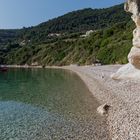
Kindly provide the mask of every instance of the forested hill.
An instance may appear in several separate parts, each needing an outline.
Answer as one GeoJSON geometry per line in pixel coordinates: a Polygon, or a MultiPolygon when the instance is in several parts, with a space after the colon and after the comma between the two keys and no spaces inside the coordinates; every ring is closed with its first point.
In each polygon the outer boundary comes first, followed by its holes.
{"type": "Polygon", "coordinates": [[[95,30],[111,26],[112,25],[115,23],[122,22],[130,20],[130,16],[128,16],[124,10],[124,5],[123,4],[115,6],[114,6],[110,8],[102,9],[92,9],[90,8],[71,12],[62,16],[43,23],[36,27],[38,28],[47,29],[48,32],[75,32],[86,31],[91,29],[95,30]]]}
{"type": "Polygon", "coordinates": [[[29,28],[22,30],[22,38],[39,41],[43,42],[46,41],[46,36],[50,33],[65,33],[66,36],[66,34],[75,33],[79,33],[84,32],[90,30],[94,30],[101,29],[112,26],[117,23],[124,22],[129,22],[130,20],[130,15],[126,14],[126,13],[124,10],[124,5],[122,4],[120,5],[114,6],[110,8],[100,9],[92,9],[90,8],[76,11],[72,12],[69,13],[59,17],[40,24],[37,26],[29,28]]]}
{"type": "Polygon", "coordinates": [[[110,8],[100,9],[91,9],[91,8],[75,11],[69,13],[59,17],[40,24],[39,25],[27,28],[24,28],[20,30],[0,30],[0,39],[6,41],[10,39],[11,38],[12,39],[16,37],[21,40],[30,40],[34,42],[40,42],[38,43],[45,42],[49,39],[45,37],[47,36],[51,33],[63,33],[67,34],[74,33],[79,33],[84,32],[88,30],[93,30],[102,29],[106,27],[109,27],[117,23],[124,22],[129,22],[130,18],[130,16],[124,11],[123,4],[115,6],[114,6],[110,8]]]}
{"type": "Polygon", "coordinates": [[[0,30],[0,64],[31,64],[35,62],[42,65],[65,65],[74,63],[83,64],[90,64],[95,63],[97,59],[103,63],[107,64],[114,63],[126,63],[127,61],[126,56],[131,46],[132,32],[134,27],[131,20],[129,15],[124,11],[123,4],[109,8],[101,9],[91,9],[91,8],[75,11],[45,22],[33,27],[25,28],[18,30],[0,30]],[[89,37],[82,38],[81,35],[85,34],[85,32],[93,29],[93,33],[89,37]]]}

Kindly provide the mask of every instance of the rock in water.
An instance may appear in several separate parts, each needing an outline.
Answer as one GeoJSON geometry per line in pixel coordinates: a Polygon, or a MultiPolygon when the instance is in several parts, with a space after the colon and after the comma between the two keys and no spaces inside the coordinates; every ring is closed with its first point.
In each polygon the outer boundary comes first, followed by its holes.
{"type": "Polygon", "coordinates": [[[126,4],[125,2],[125,8],[124,6],[125,11],[132,13],[132,18],[136,25],[136,29],[133,32],[133,46],[128,56],[128,58],[129,64],[126,65],[120,68],[116,73],[111,76],[112,79],[140,79],[140,0],[127,0],[126,4]]]}

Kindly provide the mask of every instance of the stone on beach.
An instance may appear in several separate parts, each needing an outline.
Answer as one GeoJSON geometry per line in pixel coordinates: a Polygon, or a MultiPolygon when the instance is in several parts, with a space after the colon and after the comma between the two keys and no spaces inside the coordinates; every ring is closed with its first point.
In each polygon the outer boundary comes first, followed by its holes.
{"type": "Polygon", "coordinates": [[[97,112],[101,115],[103,116],[104,115],[108,114],[108,111],[110,107],[108,104],[104,104],[102,105],[97,108],[97,112]]]}

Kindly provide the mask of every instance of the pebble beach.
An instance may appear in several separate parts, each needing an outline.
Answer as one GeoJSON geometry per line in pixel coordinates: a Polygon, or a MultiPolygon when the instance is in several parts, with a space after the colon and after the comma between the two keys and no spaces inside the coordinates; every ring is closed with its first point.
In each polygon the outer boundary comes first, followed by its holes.
{"type": "Polygon", "coordinates": [[[66,66],[62,68],[66,69],[71,70],[79,75],[80,77],[85,83],[94,96],[100,103],[101,104],[107,103],[111,106],[108,113],[107,120],[108,127],[109,131],[109,135],[110,139],[115,140],[140,140],[140,81],[138,80],[114,80],[110,78],[111,74],[115,73],[121,66],[122,65],[108,65],[106,66],[66,66]]]}

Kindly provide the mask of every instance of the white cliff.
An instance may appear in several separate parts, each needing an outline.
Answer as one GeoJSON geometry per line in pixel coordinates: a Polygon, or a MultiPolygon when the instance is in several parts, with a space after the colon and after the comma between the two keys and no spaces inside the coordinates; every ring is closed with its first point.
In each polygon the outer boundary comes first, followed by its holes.
{"type": "Polygon", "coordinates": [[[140,79],[140,0],[127,0],[127,2],[125,4],[125,11],[132,13],[132,18],[136,25],[136,29],[133,32],[133,46],[129,54],[128,55],[128,59],[129,63],[122,67],[116,72],[118,73],[113,74],[111,77],[114,79],[140,79]]]}

